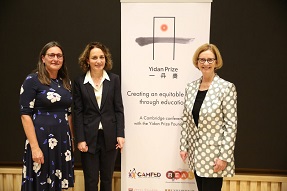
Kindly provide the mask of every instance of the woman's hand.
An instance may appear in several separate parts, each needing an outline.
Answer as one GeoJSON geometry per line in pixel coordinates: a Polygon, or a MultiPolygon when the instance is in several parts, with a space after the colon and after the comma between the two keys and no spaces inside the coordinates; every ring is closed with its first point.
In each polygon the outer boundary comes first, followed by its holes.
{"type": "Polygon", "coordinates": [[[43,164],[44,162],[44,157],[43,153],[39,147],[38,147],[34,149],[30,149],[32,150],[32,157],[33,161],[39,164],[43,164]]]}
{"type": "Polygon", "coordinates": [[[116,148],[117,150],[119,148],[122,153],[123,146],[124,148],[125,138],[121,137],[117,137],[117,141],[116,148]]]}
{"type": "Polygon", "coordinates": [[[186,157],[187,159],[188,153],[185,151],[180,151],[180,155],[184,163],[186,162],[186,157]]]}
{"type": "Polygon", "coordinates": [[[88,146],[85,141],[81,141],[83,142],[79,142],[78,145],[78,149],[82,152],[87,152],[88,150],[88,146]]]}
{"type": "Polygon", "coordinates": [[[219,159],[220,158],[215,158],[214,171],[215,172],[219,172],[225,169],[227,165],[227,162],[219,159]]]}

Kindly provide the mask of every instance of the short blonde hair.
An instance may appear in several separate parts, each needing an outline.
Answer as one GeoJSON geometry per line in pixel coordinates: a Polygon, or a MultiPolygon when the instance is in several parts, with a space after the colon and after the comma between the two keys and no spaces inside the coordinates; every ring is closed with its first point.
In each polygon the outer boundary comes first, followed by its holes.
{"type": "Polygon", "coordinates": [[[222,57],[219,50],[214,44],[210,44],[206,43],[206,44],[201,45],[195,52],[193,56],[193,63],[196,68],[198,68],[198,58],[201,53],[205,51],[209,50],[215,55],[216,63],[215,70],[216,70],[220,69],[223,65],[223,62],[222,57]]]}

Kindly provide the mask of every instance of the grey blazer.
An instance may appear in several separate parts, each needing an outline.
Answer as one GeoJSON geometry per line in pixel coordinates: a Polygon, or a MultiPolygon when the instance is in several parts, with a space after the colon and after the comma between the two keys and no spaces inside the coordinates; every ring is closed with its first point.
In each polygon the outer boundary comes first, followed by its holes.
{"type": "Polygon", "coordinates": [[[235,168],[234,159],[234,152],[237,128],[237,92],[234,84],[223,79],[216,75],[213,80],[209,88],[200,110],[199,114],[198,127],[196,127],[192,114],[193,107],[202,78],[188,84],[185,93],[185,98],[182,122],[182,127],[180,143],[180,150],[188,152],[189,166],[191,170],[195,170],[198,176],[205,177],[230,177],[234,175],[235,168]],[[214,161],[216,157],[227,162],[227,166],[224,170],[217,173],[213,173],[214,161]]]}

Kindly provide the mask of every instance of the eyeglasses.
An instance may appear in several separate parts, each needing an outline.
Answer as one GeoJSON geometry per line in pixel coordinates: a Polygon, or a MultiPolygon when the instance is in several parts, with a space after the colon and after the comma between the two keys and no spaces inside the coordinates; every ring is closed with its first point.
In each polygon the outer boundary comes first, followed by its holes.
{"type": "Polygon", "coordinates": [[[60,54],[49,53],[51,54],[45,54],[47,55],[49,59],[54,59],[56,55],[57,59],[62,60],[63,60],[63,55],[59,53],[60,54]]]}
{"type": "Polygon", "coordinates": [[[198,58],[198,62],[201,64],[205,64],[207,62],[209,64],[211,64],[217,59],[213,58],[198,58]]]}

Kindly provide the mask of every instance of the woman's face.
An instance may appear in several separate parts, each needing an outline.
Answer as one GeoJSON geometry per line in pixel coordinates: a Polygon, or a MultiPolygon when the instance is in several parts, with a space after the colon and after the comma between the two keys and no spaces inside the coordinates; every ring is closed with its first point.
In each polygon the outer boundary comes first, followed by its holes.
{"type": "Polygon", "coordinates": [[[103,52],[100,48],[93,48],[90,52],[89,58],[88,58],[87,62],[90,66],[90,70],[93,71],[103,71],[103,70],[105,66],[105,62],[106,62],[104,53],[103,52]]]}
{"type": "Polygon", "coordinates": [[[209,50],[208,50],[199,54],[198,59],[197,65],[199,69],[202,73],[203,75],[208,74],[213,74],[215,70],[216,62],[216,58],[213,52],[209,50]]]}
{"type": "Polygon", "coordinates": [[[45,67],[48,72],[50,75],[56,72],[57,73],[61,68],[63,64],[63,59],[64,59],[62,51],[60,48],[55,46],[56,47],[52,47],[47,50],[45,55],[42,56],[42,62],[45,63],[45,67]]]}

